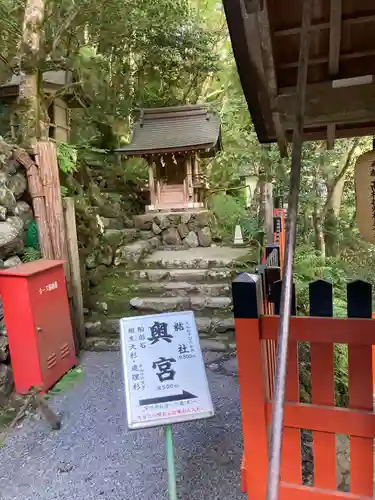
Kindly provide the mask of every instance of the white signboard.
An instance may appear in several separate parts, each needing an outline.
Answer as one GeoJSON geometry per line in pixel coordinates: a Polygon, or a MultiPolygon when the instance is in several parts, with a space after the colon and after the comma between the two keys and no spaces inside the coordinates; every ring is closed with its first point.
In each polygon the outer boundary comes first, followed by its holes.
{"type": "Polygon", "coordinates": [[[128,427],[132,429],[142,428],[211,417],[214,411],[209,389],[193,311],[126,318],[121,319],[120,323],[122,356],[124,369],[128,427]]]}

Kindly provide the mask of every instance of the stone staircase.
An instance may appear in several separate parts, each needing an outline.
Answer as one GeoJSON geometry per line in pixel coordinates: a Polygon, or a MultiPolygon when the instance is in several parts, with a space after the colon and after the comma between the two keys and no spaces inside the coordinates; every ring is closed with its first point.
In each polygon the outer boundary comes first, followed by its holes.
{"type": "Polygon", "coordinates": [[[114,269],[93,292],[90,305],[91,313],[86,322],[86,328],[88,339],[88,346],[97,349],[118,346],[119,321],[121,317],[176,311],[191,310],[195,312],[197,325],[202,341],[223,350],[234,344],[234,331],[232,311],[231,280],[236,273],[232,260],[246,254],[246,250],[220,247],[216,249],[211,247],[177,251],[157,251],[139,262],[140,268],[133,269],[123,266],[114,269]]]}

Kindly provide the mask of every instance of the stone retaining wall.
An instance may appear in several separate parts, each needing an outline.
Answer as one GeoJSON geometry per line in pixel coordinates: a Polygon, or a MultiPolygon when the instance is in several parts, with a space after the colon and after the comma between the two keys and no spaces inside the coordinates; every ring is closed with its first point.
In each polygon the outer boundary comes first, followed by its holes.
{"type": "Polygon", "coordinates": [[[211,245],[212,241],[212,234],[213,214],[207,210],[202,210],[198,211],[175,212],[161,213],[151,213],[133,216],[135,227],[145,233],[147,232],[149,239],[157,235],[160,239],[160,245],[166,247],[180,247],[185,248],[200,247],[207,247],[211,245]]]}

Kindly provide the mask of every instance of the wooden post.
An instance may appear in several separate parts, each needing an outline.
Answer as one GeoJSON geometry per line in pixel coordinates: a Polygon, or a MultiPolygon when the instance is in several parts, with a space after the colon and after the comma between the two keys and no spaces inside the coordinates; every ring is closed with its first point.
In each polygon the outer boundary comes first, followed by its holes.
{"type": "Polygon", "coordinates": [[[148,173],[149,175],[149,181],[150,201],[151,205],[155,206],[156,202],[155,183],[155,177],[154,175],[155,167],[152,157],[149,161],[148,173]]]}
{"type": "Polygon", "coordinates": [[[47,220],[49,225],[52,243],[55,259],[60,259],[65,261],[65,273],[69,294],[70,288],[70,278],[68,252],[65,231],[64,218],[61,197],[60,183],[59,174],[55,144],[48,141],[39,141],[36,146],[37,162],[39,166],[41,181],[44,188],[45,201],[47,220]]]}
{"type": "Polygon", "coordinates": [[[264,204],[265,204],[264,208],[265,212],[265,227],[266,243],[270,245],[273,241],[273,187],[270,182],[266,182],[264,186],[264,204]]]}
{"type": "Polygon", "coordinates": [[[156,183],[156,203],[158,206],[161,202],[161,182],[160,178],[157,178],[156,183]]]}
{"type": "MultiPolygon", "coordinates": [[[[310,346],[311,364],[311,381],[312,403],[316,405],[335,406],[334,369],[334,353],[333,344],[329,343],[324,344],[316,342],[312,342],[310,346]]],[[[335,435],[322,432],[313,432],[313,439],[314,473],[314,487],[335,490],[337,485],[336,480],[336,439],[335,435]]],[[[331,283],[320,280],[309,284],[310,312],[310,316],[325,317],[333,317],[333,288],[331,283]]]]}
{"type": "Polygon", "coordinates": [[[35,219],[37,223],[39,242],[42,256],[44,259],[53,260],[55,258],[51,239],[47,217],[44,197],[44,193],[39,173],[37,166],[30,156],[22,149],[16,149],[13,153],[13,158],[25,168],[27,175],[29,192],[31,193],[35,219]]]}
{"type": "Polygon", "coordinates": [[[186,161],[186,166],[187,182],[188,194],[187,192],[188,198],[188,202],[192,202],[193,200],[193,188],[192,169],[192,161],[191,157],[188,157],[186,161]]]}
{"type": "MultiPolygon", "coordinates": [[[[372,346],[368,345],[362,346],[348,344],[348,376],[349,398],[349,408],[356,410],[373,411],[372,376],[372,346]]],[[[350,435],[350,490],[353,495],[366,496],[371,497],[373,494],[373,439],[350,435]]],[[[371,284],[359,280],[354,282],[347,284],[347,312],[348,318],[372,318],[372,288],[371,284]]]]}
{"type": "Polygon", "coordinates": [[[266,181],[262,179],[260,182],[259,190],[260,192],[260,217],[261,221],[264,226],[265,244],[271,244],[273,241],[273,188],[272,183],[266,181]]]}
{"type": "MultiPolygon", "coordinates": [[[[200,180],[200,175],[199,166],[200,168],[199,162],[199,158],[197,153],[196,152],[193,156],[193,182],[197,184],[200,184],[201,178],[200,180]]],[[[194,202],[198,202],[200,201],[199,196],[199,188],[196,188],[194,192],[194,202]]]]}
{"type": "Polygon", "coordinates": [[[194,203],[198,201],[197,196],[197,189],[193,186],[197,183],[196,168],[196,153],[193,153],[191,159],[192,180],[192,187],[193,195],[192,200],[194,203]]]}
{"type": "Polygon", "coordinates": [[[266,492],[267,468],[268,459],[267,430],[265,408],[265,383],[262,362],[262,343],[260,337],[259,318],[263,311],[263,303],[261,279],[259,276],[242,273],[232,282],[233,311],[235,322],[237,349],[237,356],[239,367],[240,392],[245,458],[244,463],[246,470],[246,483],[248,498],[252,500],[264,500],[266,492]]]}
{"type": "Polygon", "coordinates": [[[198,155],[198,153],[197,152],[194,156],[195,166],[195,172],[196,180],[200,180],[200,159],[198,155]]]}
{"type": "Polygon", "coordinates": [[[71,277],[71,285],[72,301],[73,305],[72,310],[72,318],[76,335],[79,346],[84,347],[86,339],[85,334],[85,329],[83,307],[83,303],[81,277],[80,265],[78,248],[76,224],[74,198],[64,198],[63,201],[65,228],[66,233],[71,277]]]}
{"type": "Polygon", "coordinates": [[[291,315],[293,292],[293,265],[296,236],[297,213],[301,171],[302,139],[304,128],[305,102],[310,42],[310,35],[309,31],[311,23],[313,4],[313,0],[303,0],[303,4],[298,73],[297,79],[296,110],[296,123],[293,136],[293,141],[288,208],[288,230],[285,257],[285,265],[283,273],[283,281],[279,327],[278,332],[278,345],[274,399],[272,414],[270,452],[268,468],[267,495],[267,500],[279,500],[280,470],[283,434],[284,406],[288,357],[290,315],[291,315]]]}

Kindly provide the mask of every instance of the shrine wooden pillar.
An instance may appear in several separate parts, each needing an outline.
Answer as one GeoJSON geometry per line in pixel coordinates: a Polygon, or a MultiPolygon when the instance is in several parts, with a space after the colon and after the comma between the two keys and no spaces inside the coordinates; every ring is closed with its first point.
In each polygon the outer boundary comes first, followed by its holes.
{"type": "Polygon", "coordinates": [[[148,160],[149,187],[150,195],[150,201],[151,205],[155,206],[156,202],[155,178],[155,164],[152,157],[148,160]]]}
{"type": "Polygon", "coordinates": [[[194,200],[193,184],[192,167],[192,157],[188,156],[186,160],[186,164],[187,182],[187,188],[188,202],[193,202],[194,200]]]}
{"type": "Polygon", "coordinates": [[[200,179],[199,172],[199,161],[198,154],[194,153],[192,157],[192,162],[193,182],[193,200],[195,203],[200,201],[199,198],[199,190],[198,188],[194,188],[194,184],[199,184],[200,179]]]}

